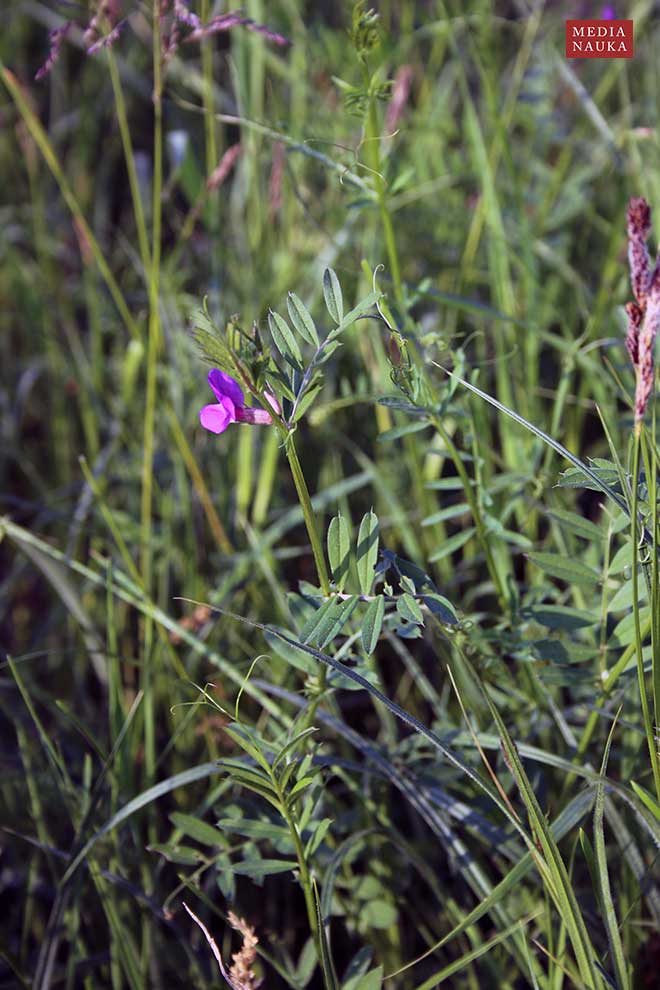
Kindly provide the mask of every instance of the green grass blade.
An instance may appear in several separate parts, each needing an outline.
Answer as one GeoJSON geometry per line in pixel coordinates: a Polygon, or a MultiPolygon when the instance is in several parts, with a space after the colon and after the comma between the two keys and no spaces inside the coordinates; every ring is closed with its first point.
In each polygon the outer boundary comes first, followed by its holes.
{"type": "Polygon", "coordinates": [[[604,829],[605,777],[613,738],[617,723],[615,719],[610,730],[602,759],[599,782],[596,788],[596,796],[594,808],[594,851],[600,895],[601,908],[604,912],[604,919],[614,969],[619,990],[629,990],[631,985],[617,918],[613,902],[608,868],[604,829]]]}

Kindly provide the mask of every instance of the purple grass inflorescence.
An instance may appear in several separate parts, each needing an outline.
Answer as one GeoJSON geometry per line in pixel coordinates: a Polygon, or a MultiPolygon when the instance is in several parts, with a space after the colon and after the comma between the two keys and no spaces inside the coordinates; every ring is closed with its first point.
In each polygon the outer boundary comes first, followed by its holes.
{"type": "Polygon", "coordinates": [[[626,346],[636,373],[635,406],[635,423],[637,429],[643,418],[654,387],[654,344],[660,322],[660,256],[652,272],[646,243],[651,229],[651,210],[646,200],[641,197],[630,199],[627,212],[628,249],[631,283],[635,300],[627,304],[628,323],[626,346]]]}

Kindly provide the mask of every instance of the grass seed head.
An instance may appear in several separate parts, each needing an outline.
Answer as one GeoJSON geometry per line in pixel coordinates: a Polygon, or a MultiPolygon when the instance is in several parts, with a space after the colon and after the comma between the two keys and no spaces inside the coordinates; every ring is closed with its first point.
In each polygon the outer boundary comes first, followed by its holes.
{"type": "Polygon", "coordinates": [[[630,199],[627,214],[628,251],[632,289],[637,301],[627,304],[628,323],[626,346],[636,373],[635,406],[635,426],[641,423],[654,388],[654,344],[660,322],[660,267],[658,262],[651,274],[646,242],[651,230],[651,210],[643,196],[630,199]]]}

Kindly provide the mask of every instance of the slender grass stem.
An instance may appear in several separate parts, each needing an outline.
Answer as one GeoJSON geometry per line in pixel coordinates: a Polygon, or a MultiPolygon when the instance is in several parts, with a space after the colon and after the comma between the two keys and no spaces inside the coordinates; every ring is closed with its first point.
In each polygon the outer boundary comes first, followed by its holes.
{"type": "Polygon", "coordinates": [[[652,688],[654,712],[654,719],[656,734],[660,734],[660,562],[658,558],[658,549],[660,545],[660,524],[658,498],[658,450],[656,441],[657,433],[657,408],[654,402],[652,420],[652,433],[653,441],[650,445],[650,467],[648,471],[649,495],[651,506],[654,551],[652,559],[651,591],[652,639],[652,688]]]}
{"type": "MultiPolygon", "coordinates": [[[[146,367],[146,387],[143,440],[140,540],[140,568],[143,586],[147,595],[151,597],[153,559],[152,538],[153,466],[154,456],[157,365],[160,341],[159,286],[160,277],[162,193],[162,99],[160,5],[158,0],[154,0],[152,15],[153,108],[154,118],[151,264],[149,274],[149,322],[146,367]]],[[[155,770],[155,706],[153,694],[153,622],[148,616],[143,627],[143,669],[145,748],[145,767],[148,780],[155,770]]]]}
{"type": "Polygon", "coordinates": [[[640,451],[642,440],[643,423],[637,422],[635,426],[633,445],[631,526],[631,534],[633,558],[632,575],[632,599],[634,619],[635,642],[640,701],[643,721],[657,798],[660,802],[660,768],[653,724],[648,700],[644,667],[639,602],[638,573],[639,569],[638,554],[638,522],[640,451]]]}
{"type": "MultiPolygon", "coordinates": [[[[214,113],[213,88],[213,44],[211,39],[205,37],[201,43],[201,51],[203,82],[203,93],[204,117],[206,177],[210,176],[217,163],[218,157],[214,113]]],[[[209,18],[209,0],[201,0],[200,15],[201,22],[205,24],[209,18]]]]}
{"type": "Polygon", "coordinates": [[[148,231],[138,179],[132,140],[128,120],[123,88],[114,53],[111,46],[107,51],[108,63],[117,117],[129,184],[139,247],[145,278],[149,278],[149,273],[151,262],[148,231]]]}
{"type": "Polygon", "coordinates": [[[135,339],[140,339],[141,332],[129,309],[124,297],[94,234],[83,213],[82,209],[65,176],[53,147],[46,132],[30,107],[15,76],[0,62],[0,74],[29,132],[39,149],[59,187],[66,204],[85,238],[96,263],[122,319],[131,336],[135,339]]]}
{"type": "Polygon", "coordinates": [[[404,308],[404,298],[400,264],[393,224],[387,201],[387,182],[381,170],[380,144],[381,140],[376,102],[372,91],[372,81],[367,63],[365,59],[362,64],[363,78],[366,90],[369,94],[365,128],[366,149],[370,168],[372,172],[390,270],[395,298],[402,312],[404,308]]]}
{"type": "MultiPolygon", "coordinates": [[[[660,746],[660,598],[658,549],[660,545],[660,533],[658,527],[658,491],[657,480],[658,464],[658,450],[655,442],[649,442],[648,432],[643,428],[641,435],[641,454],[643,458],[647,490],[647,498],[650,508],[650,517],[653,545],[650,562],[643,566],[649,595],[651,620],[651,695],[653,703],[653,720],[655,728],[657,746],[660,746]]],[[[653,403],[652,416],[652,439],[657,435],[656,407],[653,403]]]]}

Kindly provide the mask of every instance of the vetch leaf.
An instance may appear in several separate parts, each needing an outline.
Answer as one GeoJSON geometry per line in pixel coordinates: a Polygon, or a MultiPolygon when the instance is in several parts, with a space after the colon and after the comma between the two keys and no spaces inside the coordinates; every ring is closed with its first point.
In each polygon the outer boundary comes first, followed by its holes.
{"type": "Polygon", "coordinates": [[[250,756],[268,773],[270,769],[270,764],[260,747],[258,737],[250,730],[245,726],[234,723],[233,725],[224,727],[225,733],[241,748],[250,756]]]}
{"type": "Polygon", "coordinates": [[[204,860],[204,856],[197,850],[189,846],[164,843],[154,843],[147,847],[150,852],[155,852],[161,855],[169,862],[181,865],[191,866],[195,866],[204,860]]]}
{"type": "Polygon", "coordinates": [[[600,578],[599,574],[581,561],[558,554],[543,552],[528,553],[529,560],[550,576],[557,578],[571,584],[596,584],[600,578]]]}
{"type": "Polygon", "coordinates": [[[528,659],[531,651],[541,660],[559,664],[580,663],[591,659],[598,654],[598,646],[588,646],[569,640],[543,637],[543,639],[526,641],[521,648],[515,651],[513,655],[521,659],[528,659]]]}
{"type": "Polygon", "coordinates": [[[385,602],[383,596],[379,596],[369,603],[363,622],[361,633],[363,647],[366,654],[371,655],[375,649],[381,632],[384,615],[384,608],[385,602]]]}
{"type": "Polygon", "coordinates": [[[271,782],[269,775],[258,767],[249,764],[241,757],[226,757],[218,761],[218,766],[228,771],[233,779],[240,779],[241,782],[246,781],[249,786],[253,785],[267,790],[272,794],[276,793],[271,782]]]}
{"type": "Polygon", "coordinates": [[[375,573],[376,564],[378,559],[379,535],[379,522],[376,514],[371,509],[363,518],[360,525],[356,552],[358,577],[361,594],[367,595],[370,593],[375,573]]]}
{"type": "Polygon", "coordinates": [[[316,728],[312,726],[302,730],[293,736],[283,747],[279,752],[273,762],[272,769],[274,772],[278,766],[302,741],[302,740],[316,732],[316,728]]]}
{"type": "Polygon", "coordinates": [[[313,673],[316,669],[316,665],[309,655],[300,650],[293,645],[285,644],[275,635],[267,630],[264,635],[269,646],[279,656],[288,663],[307,674],[313,673]]]}
{"type": "Polygon", "coordinates": [[[297,423],[307,411],[317,397],[323,386],[323,382],[319,379],[306,388],[301,398],[296,404],[295,411],[292,418],[294,423],[297,423]]]}
{"type": "Polygon", "coordinates": [[[530,619],[547,628],[570,631],[591,626],[599,622],[599,616],[572,607],[540,604],[527,606],[521,609],[521,616],[526,619],[530,619]]]}
{"type": "Polygon", "coordinates": [[[629,574],[632,572],[633,556],[631,543],[627,542],[621,546],[610,561],[608,569],[608,574],[616,574],[623,573],[627,570],[629,574]]]}
{"type": "Polygon", "coordinates": [[[409,622],[419,625],[423,625],[423,617],[421,609],[414,597],[410,594],[406,593],[399,598],[396,605],[397,611],[402,618],[409,622]]]}
{"type": "Polygon", "coordinates": [[[227,843],[226,837],[213,826],[190,815],[178,812],[174,812],[169,815],[170,820],[178,830],[201,843],[212,847],[217,846],[225,847],[227,843]]]}
{"type": "MultiPolygon", "coordinates": [[[[635,639],[635,616],[634,612],[630,612],[619,621],[612,631],[609,638],[611,643],[624,647],[630,645],[635,639]]],[[[639,608],[639,617],[640,623],[644,624],[650,616],[651,612],[647,605],[639,608]]]]}
{"type": "Polygon", "coordinates": [[[393,568],[400,577],[408,577],[414,584],[415,590],[419,593],[425,586],[435,592],[436,587],[432,579],[422,568],[392,551],[385,549],[382,552],[382,556],[386,563],[393,568]]]}
{"type": "Polygon", "coordinates": [[[303,644],[315,641],[318,627],[324,620],[327,613],[337,609],[337,599],[333,597],[323,602],[317,610],[304,624],[300,632],[300,639],[303,644]]]}
{"type": "Polygon", "coordinates": [[[354,610],[359,600],[355,595],[347,599],[336,597],[328,599],[318,610],[301,631],[301,639],[305,643],[327,644],[337,635],[354,610]]]}
{"type": "Polygon", "coordinates": [[[296,395],[292,387],[292,384],[287,374],[273,363],[270,367],[268,373],[271,383],[276,383],[279,390],[287,400],[293,403],[296,399],[296,395]]]}
{"type": "Polygon", "coordinates": [[[332,355],[339,347],[343,346],[342,342],[338,340],[332,340],[325,343],[324,344],[321,351],[316,360],[316,366],[326,363],[332,355]]]}
{"type": "Polygon", "coordinates": [[[604,530],[591,521],[576,513],[557,509],[553,509],[549,514],[553,518],[563,527],[574,533],[583,539],[600,541],[604,539],[605,534],[604,530]]]}
{"type": "Polygon", "coordinates": [[[323,841],[333,820],[328,818],[322,820],[315,825],[313,833],[310,838],[305,849],[305,856],[311,856],[316,851],[323,841]]]}
{"type": "Polygon", "coordinates": [[[542,667],[538,673],[540,678],[545,684],[561,687],[574,687],[582,684],[586,684],[593,680],[592,674],[588,671],[564,666],[554,665],[542,667]]]}
{"type": "Polygon", "coordinates": [[[342,602],[336,616],[331,625],[328,621],[328,627],[319,629],[319,647],[323,648],[331,642],[338,635],[357,607],[359,600],[358,596],[354,596],[342,602]]]}
{"type": "Polygon", "coordinates": [[[307,776],[297,781],[293,787],[289,792],[287,796],[287,802],[290,802],[294,798],[299,798],[303,791],[307,789],[311,784],[315,782],[315,776],[307,776]]]}
{"type": "Polygon", "coordinates": [[[257,839],[267,839],[273,842],[278,842],[291,839],[291,834],[287,828],[266,821],[248,820],[241,818],[232,818],[228,819],[222,819],[217,822],[218,829],[222,829],[229,832],[257,839]]]}
{"type": "Polygon", "coordinates": [[[341,324],[343,316],[343,300],[341,288],[335,272],[329,268],[324,271],[323,280],[323,293],[326,306],[331,317],[336,324],[341,324]]]}
{"type": "Polygon", "coordinates": [[[287,307],[291,321],[295,328],[305,340],[316,348],[320,345],[317,331],[313,320],[306,307],[296,294],[289,292],[287,299],[287,307]]]}
{"type": "Polygon", "coordinates": [[[616,466],[613,462],[600,458],[592,458],[588,470],[584,464],[569,468],[559,475],[558,487],[584,488],[596,491],[603,490],[603,486],[608,486],[615,490],[619,485],[619,478],[616,466]]]}
{"type": "MultiPolygon", "coordinates": [[[[608,607],[610,611],[615,612],[632,608],[633,600],[633,581],[630,579],[623,582],[610,601],[608,607]]],[[[640,603],[646,603],[648,600],[645,584],[643,583],[638,586],[638,599],[640,603]]]]}
{"type": "Polygon", "coordinates": [[[292,367],[301,372],[303,371],[302,355],[297,340],[286,322],[279,314],[271,310],[268,315],[268,320],[269,328],[275,344],[279,352],[292,367]]]}
{"type": "Polygon", "coordinates": [[[349,571],[350,551],[350,537],[347,519],[339,514],[331,520],[328,530],[327,538],[328,556],[333,578],[339,592],[343,591],[349,571]]]}
{"type": "Polygon", "coordinates": [[[299,864],[294,860],[260,859],[247,862],[247,861],[237,864],[232,864],[231,868],[234,873],[247,876],[253,878],[263,878],[264,876],[287,872],[297,869],[299,864]]]}
{"type": "Polygon", "coordinates": [[[454,625],[458,624],[458,617],[453,606],[445,597],[438,594],[431,593],[420,596],[420,602],[426,605],[433,614],[442,622],[449,625],[454,625]]]}
{"type": "Polygon", "coordinates": [[[365,316],[382,296],[382,292],[373,291],[356,305],[350,312],[343,317],[338,327],[330,333],[329,338],[334,338],[350,327],[359,318],[365,316]]]}
{"type": "Polygon", "coordinates": [[[293,776],[298,772],[300,772],[300,762],[298,758],[296,758],[286,765],[280,776],[279,781],[280,791],[285,792],[293,776]]]}

